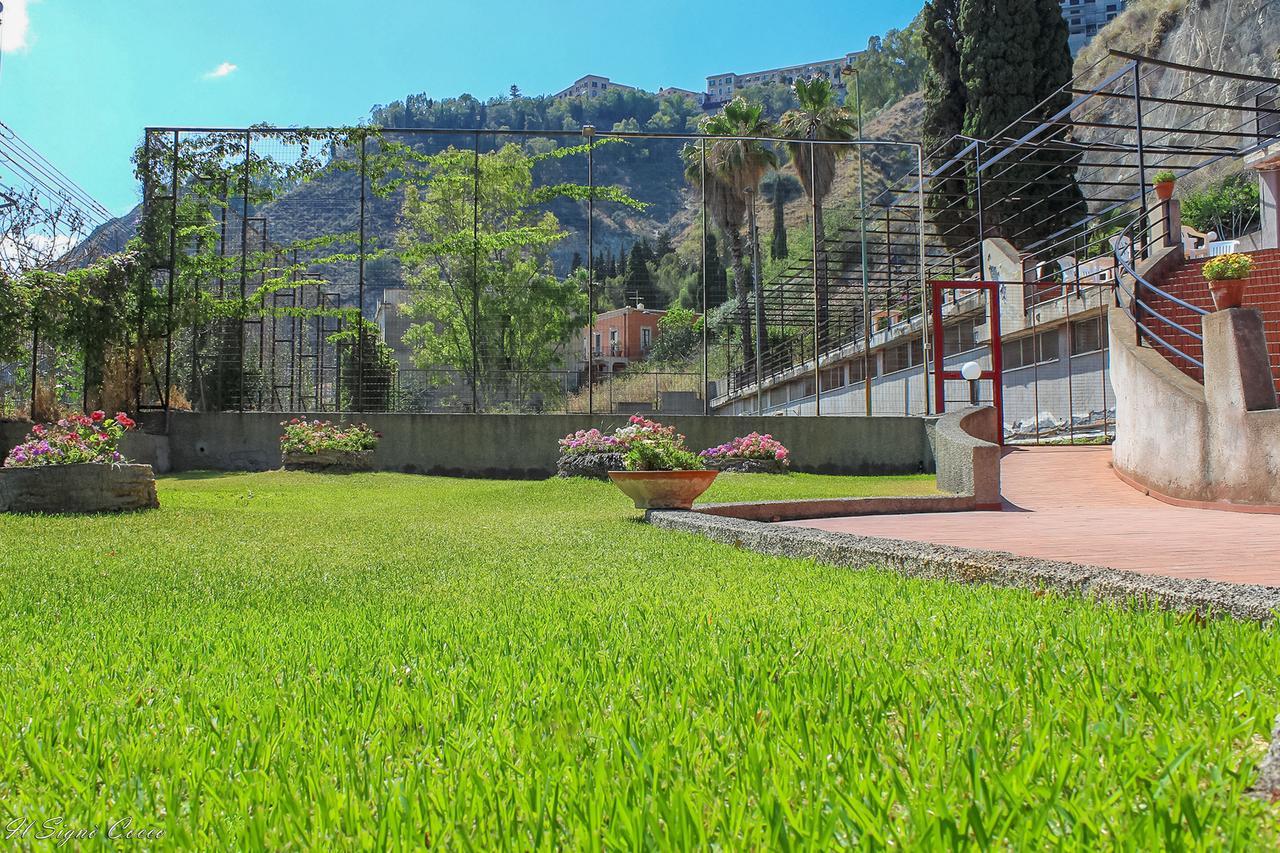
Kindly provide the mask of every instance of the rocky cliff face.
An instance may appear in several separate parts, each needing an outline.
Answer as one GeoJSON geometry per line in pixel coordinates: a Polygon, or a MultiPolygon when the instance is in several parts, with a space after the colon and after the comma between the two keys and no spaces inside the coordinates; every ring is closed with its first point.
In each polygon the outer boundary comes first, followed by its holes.
{"type": "MultiPolygon", "coordinates": [[[[1274,0],[1138,0],[1106,27],[1076,58],[1076,74],[1088,83],[1097,83],[1128,60],[1108,54],[1111,48],[1180,64],[1259,76],[1280,76],[1280,4],[1274,0]]],[[[1171,148],[1206,146],[1242,149],[1254,144],[1255,114],[1225,106],[1253,105],[1255,96],[1280,95],[1274,88],[1249,81],[1147,65],[1142,73],[1143,121],[1148,128],[1176,128],[1183,132],[1147,132],[1146,141],[1171,148]],[[1191,100],[1220,107],[1159,103],[1160,98],[1191,100]],[[1220,136],[1205,134],[1205,130],[1220,131],[1220,136]]],[[[1133,102],[1117,98],[1100,105],[1096,98],[1080,110],[1091,120],[1132,127],[1135,121],[1133,102]]],[[[1182,186],[1189,190],[1244,168],[1242,159],[1229,157],[1185,176],[1182,186]]],[[[1208,155],[1163,153],[1147,157],[1148,169],[1172,168],[1178,171],[1204,166],[1208,155]]],[[[1086,176],[1103,182],[1133,180],[1136,158],[1132,155],[1116,156],[1113,167],[1086,176]]],[[[1075,134],[1080,141],[1133,140],[1133,132],[1081,128],[1075,134]]],[[[1133,191],[1116,187],[1116,194],[1133,191]]]]}

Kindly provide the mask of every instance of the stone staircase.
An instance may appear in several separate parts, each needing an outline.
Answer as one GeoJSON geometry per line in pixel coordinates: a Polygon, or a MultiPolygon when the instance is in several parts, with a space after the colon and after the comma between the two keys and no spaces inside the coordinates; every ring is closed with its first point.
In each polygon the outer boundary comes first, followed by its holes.
{"type": "MultiPolygon", "coordinates": [[[[1245,298],[1245,306],[1259,309],[1263,315],[1273,375],[1280,391],[1280,248],[1249,252],[1255,261],[1245,298]]],[[[1180,299],[1209,311],[1213,310],[1212,298],[1202,274],[1203,260],[1187,261],[1176,270],[1152,283],[1180,299]]],[[[1204,361],[1201,342],[1159,320],[1147,319],[1145,324],[1171,345],[1199,361],[1204,361]]],[[[1200,317],[1187,308],[1159,297],[1148,300],[1167,318],[1197,332],[1200,328],[1200,317]]],[[[1203,374],[1200,368],[1181,359],[1158,344],[1152,343],[1152,347],[1187,375],[1199,382],[1203,382],[1203,374]]]]}

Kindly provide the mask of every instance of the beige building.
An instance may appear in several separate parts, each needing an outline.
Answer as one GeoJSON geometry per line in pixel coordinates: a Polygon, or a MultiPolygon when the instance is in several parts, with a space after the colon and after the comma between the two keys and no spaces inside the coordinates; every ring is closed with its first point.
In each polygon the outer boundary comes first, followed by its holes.
{"type": "Polygon", "coordinates": [[[841,57],[779,68],[770,69],[743,74],[728,72],[707,77],[707,86],[704,98],[704,105],[709,107],[731,100],[738,90],[749,86],[769,84],[791,85],[797,78],[823,77],[831,80],[836,87],[842,91],[845,85],[840,71],[853,62],[862,52],[850,52],[841,57]]]}
{"type": "Polygon", "coordinates": [[[598,75],[585,75],[577,80],[567,88],[555,94],[555,98],[584,96],[593,97],[610,90],[631,91],[638,91],[637,87],[616,83],[605,77],[598,75]]]}

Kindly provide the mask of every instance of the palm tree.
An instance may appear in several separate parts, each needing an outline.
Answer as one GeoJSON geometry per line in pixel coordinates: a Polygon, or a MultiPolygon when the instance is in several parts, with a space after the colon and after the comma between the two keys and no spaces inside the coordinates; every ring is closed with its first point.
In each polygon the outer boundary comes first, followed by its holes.
{"type": "Polygon", "coordinates": [[[816,319],[820,337],[819,347],[826,343],[828,320],[828,284],[825,251],[821,245],[825,238],[822,203],[831,190],[834,181],[837,161],[847,150],[844,146],[807,144],[798,140],[852,141],[858,138],[857,121],[852,112],[841,104],[831,83],[826,78],[796,79],[794,87],[798,108],[785,112],[779,124],[781,135],[797,141],[788,143],[788,150],[805,193],[813,207],[814,229],[819,241],[814,247],[816,319]]]}
{"type": "MultiPolygon", "coordinates": [[[[707,142],[705,170],[707,181],[703,188],[708,213],[727,240],[732,260],[731,273],[741,333],[745,365],[753,364],[755,350],[751,330],[748,278],[744,269],[744,244],[742,232],[747,218],[748,202],[747,191],[756,189],[764,175],[777,166],[777,158],[772,149],[757,139],[740,138],[772,136],[773,128],[763,117],[763,107],[738,97],[725,105],[721,112],[703,120],[700,131],[711,136],[737,137],[707,142]]],[[[702,185],[701,146],[690,143],[682,150],[686,179],[695,186],[702,185]]]]}

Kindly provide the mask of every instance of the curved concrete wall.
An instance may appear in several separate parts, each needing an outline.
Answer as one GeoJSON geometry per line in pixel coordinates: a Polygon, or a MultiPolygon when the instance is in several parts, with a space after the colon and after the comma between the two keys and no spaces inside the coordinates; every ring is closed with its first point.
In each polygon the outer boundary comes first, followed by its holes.
{"type": "MultiPolygon", "coordinates": [[[[1204,317],[1206,385],[1202,386],[1174,367],[1154,346],[1136,346],[1136,328],[1120,308],[1113,308],[1109,316],[1111,376],[1116,398],[1117,435],[1113,448],[1113,466],[1123,479],[1155,496],[1176,503],[1246,509],[1280,508],[1280,411],[1274,410],[1274,391],[1270,405],[1248,400],[1241,379],[1259,370],[1256,365],[1241,366],[1240,358],[1256,357],[1247,345],[1242,352],[1237,322],[1252,326],[1248,309],[1219,312],[1204,317]]],[[[1256,333],[1261,335],[1261,322],[1258,318],[1256,333]]],[[[1269,365],[1261,368],[1269,378],[1269,365]]]]}
{"type": "Polygon", "coordinates": [[[1000,485],[1001,425],[993,406],[967,408],[940,416],[933,427],[933,442],[936,461],[938,489],[955,494],[972,495],[976,509],[998,509],[1001,505],[1000,485]]]}

